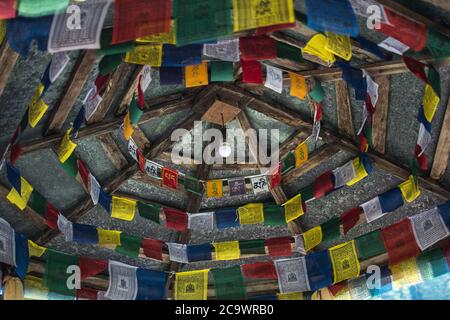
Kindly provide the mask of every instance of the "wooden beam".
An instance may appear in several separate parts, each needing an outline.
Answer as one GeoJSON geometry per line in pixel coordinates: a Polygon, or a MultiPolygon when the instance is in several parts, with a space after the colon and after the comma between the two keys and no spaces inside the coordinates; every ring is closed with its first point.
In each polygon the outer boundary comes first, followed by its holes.
{"type": "Polygon", "coordinates": [[[429,3],[436,7],[443,9],[447,11],[450,11],[450,2],[447,0],[421,0],[424,2],[429,3]]]}
{"type": "Polygon", "coordinates": [[[379,86],[378,91],[378,101],[376,107],[375,113],[373,114],[372,131],[372,136],[373,148],[381,154],[385,154],[386,143],[387,129],[389,106],[389,97],[390,81],[389,76],[378,76],[375,80],[379,86]]]}
{"type": "Polygon", "coordinates": [[[337,107],[337,113],[338,131],[342,134],[348,137],[355,137],[355,132],[353,124],[351,104],[349,94],[348,88],[346,83],[343,79],[335,82],[336,99],[337,107]]]}
{"type": "Polygon", "coordinates": [[[97,138],[108,159],[112,162],[113,166],[118,170],[122,170],[128,163],[127,159],[125,158],[116,142],[113,138],[111,134],[107,134],[97,137],[97,138]]]}
{"type": "Polygon", "coordinates": [[[136,91],[138,86],[139,80],[139,78],[141,74],[143,69],[143,65],[138,65],[140,66],[136,66],[136,68],[133,73],[131,77],[130,83],[126,91],[118,105],[115,114],[118,115],[124,114],[131,100],[133,95],[136,91]]]}
{"type": "Polygon", "coordinates": [[[146,150],[150,148],[151,144],[149,140],[146,136],[142,130],[138,125],[134,130],[132,137],[135,142],[139,148],[139,149],[144,150],[146,150]]]}
{"type": "Polygon", "coordinates": [[[97,56],[94,50],[87,50],[80,53],[75,66],[57,103],[51,112],[50,117],[45,126],[44,131],[46,136],[59,131],[63,126],[66,120],[77,100],[83,88],[96,61],[97,56]]]}
{"type": "Polygon", "coordinates": [[[442,125],[438,142],[434,157],[431,173],[430,174],[431,178],[438,180],[442,179],[446,171],[448,164],[449,160],[450,146],[450,100],[449,98],[447,105],[444,118],[442,125]]]}
{"type": "Polygon", "coordinates": [[[9,45],[6,39],[0,47],[0,96],[2,95],[5,88],[7,84],[9,78],[13,70],[17,60],[19,56],[19,54],[12,50],[9,45]]]}

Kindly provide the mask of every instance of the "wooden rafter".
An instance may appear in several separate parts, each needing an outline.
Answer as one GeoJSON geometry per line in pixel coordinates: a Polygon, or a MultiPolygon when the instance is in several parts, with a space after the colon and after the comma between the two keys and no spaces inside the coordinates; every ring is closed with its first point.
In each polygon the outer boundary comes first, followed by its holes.
{"type": "Polygon", "coordinates": [[[128,161],[122,153],[119,147],[114,139],[110,133],[97,137],[97,138],[108,159],[111,161],[116,170],[121,170],[128,165],[128,161]]]}
{"type": "Polygon", "coordinates": [[[433,179],[441,180],[444,175],[448,165],[450,152],[450,99],[449,99],[445,113],[444,119],[442,125],[438,142],[430,175],[433,179]]]}
{"type": "Polygon", "coordinates": [[[13,71],[14,67],[19,56],[19,54],[12,50],[9,45],[7,41],[3,41],[3,43],[0,47],[0,96],[1,96],[5,88],[12,71],[13,71]]]}
{"type": "Polygon", "coordinates": [[[373,115],[372,136],[373,148],[381,154],[385,153],[386,144],[387,128],[389,107],[389,103],[390,81],[389,76],[380,76],[375,78],[375,82],[379,85],[378,92],[378,101],[376,107],[376,111],[373,115]]]}
{"type": "Polygon", "coordinates": [[[61,94],[57,103],[51,112],[50,117],[46,124],[44,130],[46,136],[60,131],[76,102],[83,88],[96,61],[97,56],[94,50],[88,50],[86,51],[82,51],[79,56],[75,66],[61,94]]]}
{"type": "Polygon", "coordinates": [[[140,66],[136,66],[136,68],[133,72],[130,83],[128,86],[126,91],[118,105],[116,110],[115,111],[115,115],[120,115],[124,113],[131,100],[133,95],[136,91],[138,86],[139,80],[139,78],[143,69],[143,66],[139,65],[140,66]]]}
{"type": "Polygon", "coordinates": [[[336,99],[337,109],[337,115],[338,131],[342,134],[348,137],[353,137],[355,134],[353,123],[352,112],[352,108],[350,100],[348,88],[346,83],[343,79],[335,82],[336,99]]]}

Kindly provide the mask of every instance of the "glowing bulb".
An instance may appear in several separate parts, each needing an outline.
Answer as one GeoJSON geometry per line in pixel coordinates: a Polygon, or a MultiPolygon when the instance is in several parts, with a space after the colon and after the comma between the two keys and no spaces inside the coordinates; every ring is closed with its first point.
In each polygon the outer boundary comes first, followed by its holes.
{"type": "Polygon", "coordinates": [[[223,142],[220,146],[218,152],[219,150],[219,155],[224,158],[226,158],[230,156],[232,151],[231,148],[230,144],[226,142],[223,142]]]}

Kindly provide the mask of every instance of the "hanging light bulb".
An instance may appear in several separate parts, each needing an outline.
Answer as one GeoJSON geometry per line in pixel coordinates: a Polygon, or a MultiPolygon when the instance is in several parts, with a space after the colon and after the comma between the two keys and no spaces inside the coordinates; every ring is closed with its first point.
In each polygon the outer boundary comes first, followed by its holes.
{"type": "Polygon", "coordinates": [[[220,156],[224,158],[226,158],[230,156],[232,151],[231,146],[226,140],[226,130],[223,116],[223,112],[221,115],[222,117],[222,121],[223,125],[221,131],[223,139],[218,151],[220,156]]]}

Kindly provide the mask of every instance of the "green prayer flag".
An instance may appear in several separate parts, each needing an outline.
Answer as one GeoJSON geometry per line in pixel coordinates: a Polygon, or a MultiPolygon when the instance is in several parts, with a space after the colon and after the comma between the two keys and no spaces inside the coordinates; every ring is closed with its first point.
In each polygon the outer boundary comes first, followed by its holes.
{"type": "Polygon", "coordinates": [[[315,82],[313,90],[309,92],[309,96],[316,102],[318,103],[322,101],[324,99],[325,95],[324,89],[322,87],[320,82],[316,79],[315,80],[314,78],[315,82]]]}
{"type": "Polygon", "coordinates": [[[314,198],[313,188],[313,184],[311,184],[304,188],[300,190],[300,191],[302,202],[305,202],[310,200],[314,198]]]}
{"type": "Polygon", "coordinates": [[[283,206],[279,205],[268,205],[264,207],[264,224],[266,225],[273,226],[286,225],[286,223],[285,210],[283,206]]]}
{"type": "Polygon", "coordinates": [[[101,38],[100,42],[101,48],[96,51],[97,55],[109,55],[124,54],[131,51],[136,47],[134,41],[127,42],[113,45],[111,44],[112,40],[112,36],[113,30],[112,28],[107,28],[102,30],[101,38]]]}
{"type": "Polygon", "coordinates": [[[160,222],[160,206],[152,205],[143,203],[139,201],[138,200],[137,204],[139,215],[144,218],[148,219],[159,224],[160,222]]]}
{"type": "Polygon", "coordinates": [[[32,193],[28,204],[30,207],[32,209],[41,216],[45,218],[46,208],[47,202],[45,198],[38,192],[34,189],[32,193]]]}
{"type": "Polygon", "coordinates": [[[28,17],[39,17],[43,16],[52,15],[58,12],[62,12],[67,8],[69,4],[69,0],[20,0],[18,8],[19,16],[28,17]]]}
{"type": "Polygon", "coordinates": [[[130,104],[130,121],[132,125],[136,125],[139,121],[143,114],[143,110],[140,109],[136,101],[136,98],[134,94],[130,104]]]}
{"type": "Polygon", "coordinates": [[[429,67],[428,72],[428,80],[430,84],[430,85],[433,89],[438,97],[442,97],[441,96],[440,75],[438,71],[433,67],[429,67]]]}
{"type": "Polygon", "coordinates": [[[193,177],[189,176],[186,175],[184,178],[184,186],[187,191],[198,195],[202,195],[202,193],[200,191],[201,187],[200,182],[199,180],[193,177]]]}
{"type": "Polygon", "coordinates": [[[213,1],[207,0],[175,0],[173,3],[172,15],[176,21],[176,39],[177,46],[183,46],[188,44],[199,43],[217,39],[223,37],[232,35],[233,31],[233,26],[231,18],[232,10],[231,0],[217,0],[213,1]]]}
{"type": "Polygon", "coordinates": [[[298,48],[282,42],[277,41],[276,44],[277,57],[292,60],[292,61],[303,62],[302,53],[301,55],[301,50],[298,48]]]}
{"type": "Polygon", "coordinates": [[[75,153],[72,153],[69,157],[64,163],[60,163],[63,168],[69,176],[74,177],[76,177],[78,174],[78,162],[75,153]]]}
{"type": "Polygon", "coordinates": [[[240,266],[234,266],[229,268],[219,269],[212,269],[211,271],[213,275],[214,281],[214,286],[216,293],[216,299],[221,300],[242,300],[246,298],[246,288],[242,274],[240,266]]]}
{"type": "Polygon", "coordinates": [[[265,254],[265,243],[264,239],[258,239],[254,240],[243,240],[239,241],[239,246],[241,254],[265,254]]]}
{"type": "Polygon", "coordinates": [[[211,61],[209,63],[211,74],[211,82],[219,82],[234,81],[234,75],[233,77],[234,70],[234,66],[233,62],[221,61],[211,61]]]}
{"type": "Polygon", "coordinates": [[[284,174],[295,168],[296,158],[295,160],[295,155],[293,152],[289,152],[286,157],[282,160],[282,172],[280,173],[284,174]]]}
{"type": "Polygon", "coordinates": [[[430,52],[434,58],[445,58],[449,56],[450,56],[450,38],[447,36],[431,28],[428,28],[428,34],[427,47],[430,52]]]}
{"type": "Polygon", "coordinates": [[[321,225],[322,233],[322,240],[323,242],[332,241],[339,237],[341,235],[340,232],[340,228],[341,220],[339,216],[336,216],[321,225]]]}
{"type": "Polygon", "coordinates": [[[447,273],[448,269],[446,259],[443,253],[441,248],[437,248],[437,249],[426,251],[420,254],[417,259],[417,263],[422,277],[425,280],[429,280],[439,276],[447,273]]]}
{"type": "MultiPolygon", "coordinates": [[[[69,266],[78,266],[78,257],[76,256],[56,251],[52,249],[47,249],[46,254],[46,261],[44,277],[44,283],[47,288],[51,291],[69,296],[76,296],[76,289],[68,289],[68,279],[73,273],[67,273],[69,266]]],[[[69,280],[69,284],[76,284],[69,280]]]]}
{"type": "Polygon", "coordinates": [[[369,145],[372,146],[372,126],[367,123],[366,123],[363,128],[363,133],[367,140],[369,145]]]}
{"type": "Polygon", "coordinates": [[[357,247],[358,256],[359,260],[364,260],[387,252],[386,251],[383,241],[381,237],[381,232],[379,229],[359,237],[355,239],[356,249],[357,247]]]}
{"type": "Polygon", "coordinates": [[[133,258],[137,258],[139,255],[139,251],[141,246],[142,238],[140,237],[124,234],[126,233],[121,233],[120,236],[121,245],[116,247],[116,251],[120,253],[128,256],[133,258]]]}
{"type": "Polygon", "coordinates": [[[99,73],[102,75],[106,75],[112,73],[122,62],[122,54],[116,54],[114,55],[107,55],[103,56],[103,57],[99,63],[99,73]]]}

